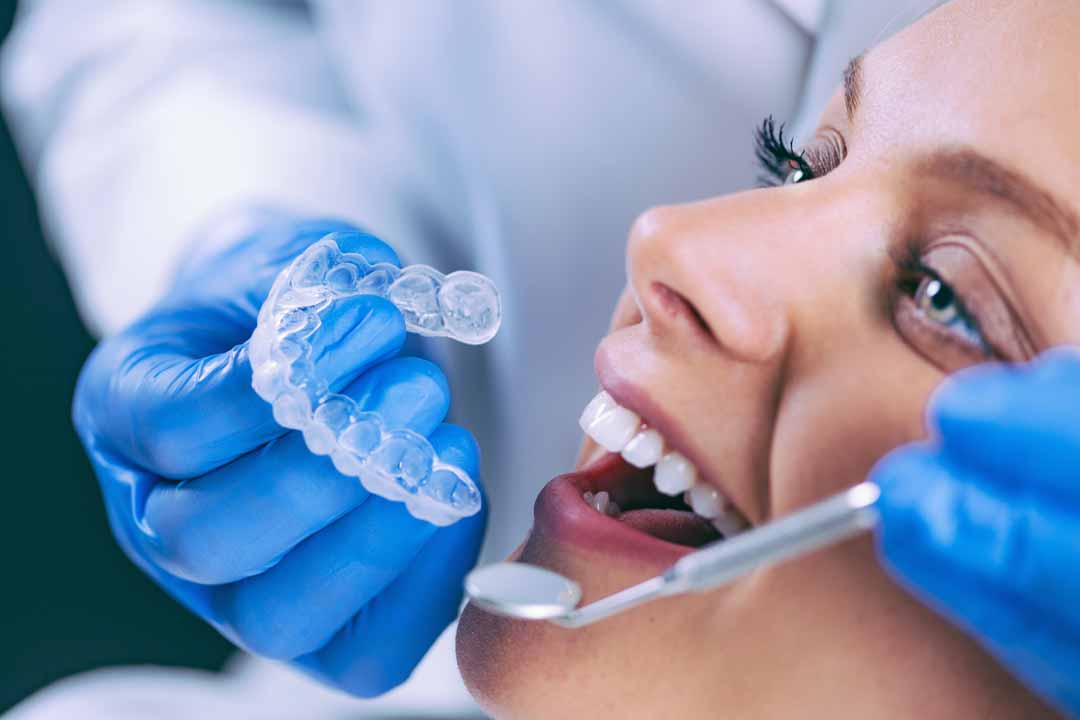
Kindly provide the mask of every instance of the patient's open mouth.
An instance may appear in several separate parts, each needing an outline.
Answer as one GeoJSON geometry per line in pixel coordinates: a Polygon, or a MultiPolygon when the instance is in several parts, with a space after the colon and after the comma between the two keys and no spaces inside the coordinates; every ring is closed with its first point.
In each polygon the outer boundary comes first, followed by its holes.
{"type": "Polygon", "coordinates": [[[602,391],[586,406],[579,421],[586,434],[610,453],[612,458],[620,458],[624,467],[597,474],[590,487],[582,488],[583,499],[598,512],[615,517],[636,528],[672,542],[695,546],[717,539],[729,537],[746,529],[749,525],[744,516],[715,485],[703,479],[694,464],[668,442],[657,428],[653,427],[639,415],[620,405],[606,391],[602,391]]]}
{"type": "Polygon", "coordinates": [[[703,545],[735,535],[749,527],[746,514],[732,503],[711,476],[703,475],[689,458],[686,447],[668,441],[667,437],[680,438],[682,430],[655,407],[647,419],[614,400],[606,391],[589,402],[580,421],[588,436],[601,444],[605,451],[575,471],[553,479],[536,498],[534,532],[558,544],[571,545],[589,554],[635,559],[648,565],[654,573],[703,545]]]}
{"type": "Polygon", "coordinates": [[[726,507],[720,523],[696,513],[682,495],[670,496],[656,489],[653,467],[643,469],[632,466],[617,454],[607,453],[582,471],[561,477],[573,485],[585,506],[593,513],[608,517],[641,532],[670,543],[696,548],[741,532],[749,526],[740,513],[730,506],[726,507]],[[725,533],[718,525],[728,529],[725,533]]]}
{"type": "Polygon", "coordinates": [[[681,497],[667,495],[658,491],[654,483],[654,467],[639,469],[627,463],[618,454],[605,454],[602,458],[588,467],[585,471],[568,477],[581,494],[584,503],[598,513],[608,516],[649,535],[675,544],[696,547],[720,539],[722,535],[710,520],[695,513],[681,497]]]}

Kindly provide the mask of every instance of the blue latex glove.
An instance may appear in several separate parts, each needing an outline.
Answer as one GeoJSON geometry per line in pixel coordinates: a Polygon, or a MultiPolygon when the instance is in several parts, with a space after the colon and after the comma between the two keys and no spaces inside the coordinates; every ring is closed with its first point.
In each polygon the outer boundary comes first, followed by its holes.
{"type": "MultiPolygon", "coordinates": [[[[252,389],[246,341],[255,327],[257,312],[280,268],[326,232],[355,230],[335,221],[296,222],[278,221],[248,235],[220,254],[188,266],[163,302],[130,328],[98,346],[82,371],[74,398],[73,421],[99,478],[112,530],[129,557],[169,592],[238,645],[256,654],[288,661],[326,683],[362,697],[381,694],[402,682],[458,612],[463,577],[476,560],[485,521],[485,511],[442,529],[411,517],[403,504],[368,494],[356,479],[337,474],[328,458],[311,455],[298,432],[284,432],[273,420],[270,407],[252,389]]],[[[312,341],[315,369],[366,409],[381,413],[389,428],[408,428],[428,437],[440,457],[477,477],[478,450],[469,432],[443,422],[451,400],[443,373],[426,360],[397,356],[406,335],[400,312],[381,297],[361,296],[338,301],[324,318],[323,329],[312,341]]],[[[373,262],[399,262],[395,252],[374,237],[357,232],[339,240],[342,250],[360,252],[373,262]]]]}
{"type": "Polygon", "coordinates": [[[947,381],[931,400],[928,413],[936,438],[932,443],[901,448],[881,461],[870,476],[882,486],[880,550],[888,566],[922,598],[966,630],[1032,688],[1063,710],[1080,715],[1080,351],[1058,348],[1026,366],[986,366],[967,371],[947,381]]]}

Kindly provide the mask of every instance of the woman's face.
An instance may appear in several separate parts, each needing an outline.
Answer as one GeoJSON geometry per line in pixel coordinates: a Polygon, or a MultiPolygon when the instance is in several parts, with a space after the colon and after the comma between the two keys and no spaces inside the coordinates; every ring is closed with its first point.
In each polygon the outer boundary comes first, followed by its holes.
{"type": "MultiPolygon", "coordinates": [[[[646,212],[634,225],[627,249],[629,285],[595,357],[599,381],[619,405],[633,411],[697,468],[698,482],[719,491],[750,525],[761,524],[863,480],[875,461],[892,448],[924,437],[923,408],[933,388],[951,371],[987,360],[1024,361],[1051,345],[1080,342],[1080,189],[1080,67],[1074,39],[1080,35],[1080,5],[1073,0],[956,0],[861,58],[824,114],[817,136],[803,143],[805,164],[781,151],[775,159],[790,184],[646,212]]],[[[656,602],[582,630],[505,620],[468,607],[458,633],[459,660],[470,689],[494,714],[518,717],[824,717],[1030,717],[1041,708],[971,642],[895,585],[877,563],[871,538],[863,537],[705,593],[656,602]]],[[[587,603],[651,576],[710,537],[705,521],[686,511],[641,509],[661,505],[649,479],[587,441],[578,472],[553,481],[537,500],[535,524],[518,555],[580,581],[587,603]],[[607,489],[624,510],[621,518],[603,516],[582,499],[583,491],[607,489]]]]}

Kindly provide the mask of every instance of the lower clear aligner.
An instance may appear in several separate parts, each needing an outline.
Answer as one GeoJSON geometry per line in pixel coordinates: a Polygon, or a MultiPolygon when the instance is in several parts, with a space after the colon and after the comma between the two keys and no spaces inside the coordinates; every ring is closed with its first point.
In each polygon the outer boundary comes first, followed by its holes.
{"type": "Polygon", "coordinates": [[[379,414],[362,410],[351,397],[329,391],[326,381],[315,376],[310,339],[321,328],[321,314],[339,299],[370,293],[390,300],[402,313],[408,331],[429,336],[445,336],[467,344],[482,344],[495,336],[502,319],[498,292],[491,280],[479,273],[461,271],[445,275],[426,265],[400,267],[387,263],[370,263],[359,253],[343,253],[336,242],[343,234],[333,232],[311,246],[280,273],[259,313],[257,327],[248,345],[256,394],[272,404],[274,419],[283,427],[301,431],[311,453],[329,456],[338,472],[358,478],[367,491],[403,503],[414,517],[442,526],[479,512],[481,499],[477,485],[464,469],[441,461],[426,437],[406,429],[387,430],[379,414]]]}

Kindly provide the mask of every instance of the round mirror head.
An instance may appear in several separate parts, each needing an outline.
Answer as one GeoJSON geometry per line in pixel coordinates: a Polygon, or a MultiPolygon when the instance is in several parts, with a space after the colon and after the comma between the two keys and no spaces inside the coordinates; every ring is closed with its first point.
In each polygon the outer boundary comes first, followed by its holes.
{"type": "Polygon", "coordinates": [[[475,569],[465,578],[465,590],[471,601],[486,610],[509,617],[524,619],[545,620],[564,616],[575,609],[581,597],[581,590],[578,584],[556,573],[537,566],[522,563],[502,562],[475,569]]]}

